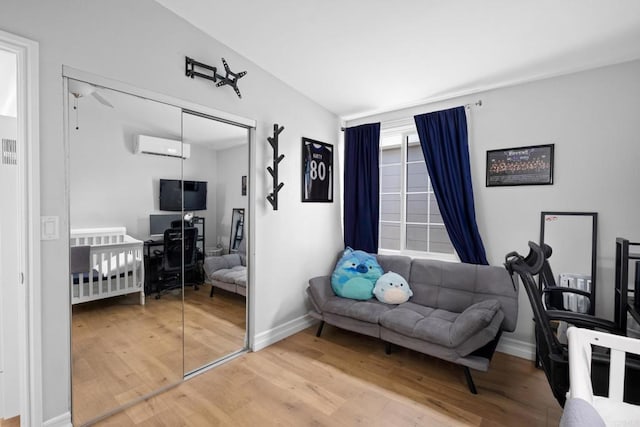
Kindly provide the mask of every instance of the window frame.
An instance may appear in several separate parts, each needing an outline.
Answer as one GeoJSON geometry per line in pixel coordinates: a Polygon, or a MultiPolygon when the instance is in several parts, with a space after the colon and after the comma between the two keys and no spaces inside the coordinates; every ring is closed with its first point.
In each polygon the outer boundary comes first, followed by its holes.
{"type": "Polygon", "coordinates": [[[388,192],[379,191],[379,212],[382,212],[382,195],[400,195],[400,221],[382,220],[381,215],[378,221],[379,238],[378,239],[378,254],[395,255],[406,255],[412,258],[433,259],[454,262],[460,262],[454,247],[452,254],[407,249],[407,225],[427,225],[427,244],[430,245],[430,225],[439,225],[444,223],[430,223],[430,217],[431,213],[429,207],[430,195],[434,194],[429,177],[427,191],[409,192],[407,188],[407,173],[409,164],[419,164],[421,161],[409,161],[407,156],[410,144],[420,144],[415,126],[409,125],[399,128],[385,129],[381,131],[379,152],[381,159],[383,150],[393,148],[400,148],[400,163],[379,164],[379,178],[382,183],[383,168],[400,166],[400,191],[388,192]],[[407,221],[407,203],[408,195],[424,193],[427,197],[427,223],[407,221]],[[400,249],[394,249],[382,248],[382,238],[381,227],[383,223],[392,224],[398,224],[400,229],[400,249]],[[383,140],[399,139],[399,142],[383,144],[383,140]],[[410,138],[415,135],[415,141],[410,138]]]}

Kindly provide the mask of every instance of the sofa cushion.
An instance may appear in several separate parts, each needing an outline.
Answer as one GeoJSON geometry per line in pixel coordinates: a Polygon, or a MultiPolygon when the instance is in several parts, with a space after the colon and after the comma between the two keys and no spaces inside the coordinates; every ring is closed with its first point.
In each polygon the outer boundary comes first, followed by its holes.
{"type": "Polygon", "coordinates": [[[242,266],[241,258],[239,254],[235,253],[236,254],[227,254],[222,256],[222,257],[226,262],[228,267],[242,266]]]}
{"type": "Polygon", "coordinates": [[[376,258],[379,264],[382,268],[385,273],[392,271],[398,274],[407,280],[409,279],[411,270],[411,263],[412,259],[408,256],[396,255],[383,255],[377,254],[376,258]]]}
{"type": "Polygon", "coordinates": [[[489,299],[474,304],[468,308],[456,318],[451,328],[451,341],[461,343],[465,341],[482,329],[488,326],[491,322],[500,308],[500,302],[497,300],[489,299]]]}
{"type": "Polygon", "coordinates": [[[411,265],[411,273],[408,281],[414,294],[410,301],[418,304],[460,313],[470,306],[483,300],[492,299],[500,301],[500,308],[504,314],[504,323],[501,327],[507,331],[514,331],[517,322],[518,304],[518,288],[514,286],[508,273],[504,267],[445,262],[433,260],[414,259],[411,265]]]}
{"type": "Polygon", "coordinates": [[[236,278],[234,281],[235,284],[242,287],[246,287],[247,280],[246,277],[246,271],[245,274],[240,277],[236,278]]]}
{"type": "Polygon", "coordinates": [[[499,303],[494,300],[492,304],[479,303],[480,307],[471,308],[456,326],[457,319],[463,315],[445,310],[428,307],[409,302],[400,305],[380,315],[380,324],[386,328],[406,336],[423,340],[449,348],[456,348],[471,336],[487,326],[499,308],[499,303]],[[476,324],[470,322],[476,319],[476,324]],[[489,316],[493,308],[493,315],[489,316]],[[483,322],[488,318],[488,323],[483,322]]]}
{"type": "Polygon", "coordinates": [[[212,274],[210,276],[212,279],[227,283],[236,284],[236,280],[244,278],[246,279],[246,267],[239,265],[229,269],[221,269],[216,271],[212,274]]]}
{"type": "Polygon", "coordinates": [[[365,301],[361,301],[333,296],[328,299],[324,304],[322,308],[323,311],[363,321],[377,324],[382,314],[390,310],[394,306],[389,306],[381,303],[374,299],[372,299],[365,301]]]}

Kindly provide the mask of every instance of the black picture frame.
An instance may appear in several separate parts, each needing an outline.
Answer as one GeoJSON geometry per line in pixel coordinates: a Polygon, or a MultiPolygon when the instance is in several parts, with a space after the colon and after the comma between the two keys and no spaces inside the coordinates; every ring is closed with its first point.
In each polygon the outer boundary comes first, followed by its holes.
{"type": "Polygon", "coordinates": [[[554,144],[518,147],[503,149],[491,150],[487,151],[486,160],[486,187],[533,185],[553,185],[554,157],[554,144]]]}
{"type": "Polygon", "coordinates": [[[241,177],[241,194],[242,196],[246,196],[247,194],[247,177],[246,175],[241,177]]]}
{"type": "Polygon", "coordinates": [[[301,198],[302,202],[333,202],[333,160],[334,154],[333,145],[308,138],[302,137],[302,144],[301,198]]]}

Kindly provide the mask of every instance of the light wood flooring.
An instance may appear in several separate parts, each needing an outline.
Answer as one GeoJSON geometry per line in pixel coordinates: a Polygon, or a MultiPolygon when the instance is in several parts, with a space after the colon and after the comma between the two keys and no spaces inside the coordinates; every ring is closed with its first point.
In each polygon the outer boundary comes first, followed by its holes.
{"type": "Polygon", "coordinates": [[[392,355],[385,355],[382,341],[326,325],[321,338],[315,338],[315,328],[310,328],[258,352],[244,355],[187,381],[168,391],[138,404],[97,424],[101,426],[392,426],[557,426],[562,411],[552,396],[543,372],[535,368],[532,362],[500,353],[495,354],[489,373],[473,372],[479,395],[472,395],[468,390],[461,367],[405,349],[396,348],[392,355]]]}
{"type": "Polygon", "coordinates": [[[209,298],[209,286],[202,286],[198,291],[188,286],[184,293],[184,314],[182,296],[179,291],[170,292],[157,299],[152,296],[147,298],[145,306],[138,305],[138,295],[111,298],[74,306],[72,314],[72,394],[73,420],[75,425],[81,425],[94,418],[155,390],[181,381],[184,373],[193,370],[244,347],[245,327],[245,298],[239,295],[217,290],[213,298],[209,298]]]}
{"type": "Polygon", "coordinates": [[[20,418],[21,417],[17,416],[9,419],[0,419],[0,427],[20,427],[20,418]]]}

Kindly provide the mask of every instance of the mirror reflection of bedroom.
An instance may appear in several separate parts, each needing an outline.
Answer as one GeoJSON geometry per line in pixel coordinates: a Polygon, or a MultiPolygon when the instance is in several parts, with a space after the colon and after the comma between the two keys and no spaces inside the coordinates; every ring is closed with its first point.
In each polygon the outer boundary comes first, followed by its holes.
{"type": "Polygon", "coordinates": [[[70,301],[72,309],[72,412],[74,425],[85,424],[118,408],[183,380],[185,375],[246,348],[246,270],[245,241],[230,251],[233,209],[247,207],[247,196],[242,195],[241,183],[248,170],[248,132],[245,128],[184,112],[180,108],[82,82],[69,79],[68,115],[70,220],[70,301]]]}

